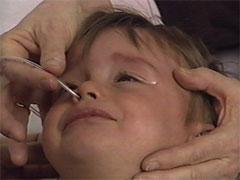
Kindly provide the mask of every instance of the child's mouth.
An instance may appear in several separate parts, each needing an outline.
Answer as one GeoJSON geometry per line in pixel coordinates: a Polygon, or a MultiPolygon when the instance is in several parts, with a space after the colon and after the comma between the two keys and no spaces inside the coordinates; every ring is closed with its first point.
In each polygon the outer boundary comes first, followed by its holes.
{"type": "Polygon", "coordinates": [[[63,127],[63,131],[69,126],[76,121],[86,119],[104,120],[117,121],[113,116],[109,113],[105,111],[100,109],[90,108],[81,108],[70,114],[70,117],[66,119],[66,120],[63,127]]]}

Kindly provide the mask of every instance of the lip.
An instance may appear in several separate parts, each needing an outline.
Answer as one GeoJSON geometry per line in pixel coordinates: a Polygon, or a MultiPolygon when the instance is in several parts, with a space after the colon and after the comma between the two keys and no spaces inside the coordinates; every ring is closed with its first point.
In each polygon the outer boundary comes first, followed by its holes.
{"type": "Polygon", "coordinates": [[[85,108],[80,108],[75,110],[71,113],[69,114],[69,118],[67,118],[64,124],[63,129],[64,130],[71,124],[76,121],[85,119],[90,118],[97,118],[99,121],[104,120],[117,121],[111,114],[104,110],[96,108],[92,108],[89,107],[85,108]]]}

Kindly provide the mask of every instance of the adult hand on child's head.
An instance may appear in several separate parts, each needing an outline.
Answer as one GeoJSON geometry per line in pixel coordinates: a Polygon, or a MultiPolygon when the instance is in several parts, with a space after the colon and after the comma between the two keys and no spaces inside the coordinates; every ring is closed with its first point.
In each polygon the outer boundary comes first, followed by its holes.
{"type": "Polygon", "coordinates": [[[197,68],[199,69],[188,70],[178,69],[174,73],[176,79],[185,89],[196,91],[204,91],[217,99],[220,104],[219,115],[219,121],[220,123],[218,127],[208,134],[194,139],[193,140],[179,146],[157,152],[145,158],[142,164],[142,169],[146,171],[135,175],[134,179],[178,179],[234,179],[240,171],[240,82],[235,79],[231,79],[213,71],[205,68],[197,68]]]}
{"type": "Polygon", "coordinates": [[[110,0],[101,0],[103,1],[95,0],[88,1],[82,0],[73,0],[69,1],[63,0],[54,1],[50,0],[45,0],[39,5],[28,15],[14,28],[1,36],[0,41],[1,47],[0,56],[16,56],[24,58],[37,59],[33,57],[40,57],[40,63],[43,68],[55,75],[61,75],[65,69],[65,53],[71,45],[80,27],[83,19],[98,8],[111,6],[110,0]]]}
{"type": "Polygon", "coordinates": [[[74,1],[44,1],[38,6],[28,15],[14,28],[1,36],[1,47],[0,56],[14,56],[32,59],[40,58],[40,62],[41,66],[53,74],[60,75],[64,71],[65,67],[65,52],[70,46],[78,29],[79,18],[81,18],[79,15],[79,6],[77,6],[77,1],[73,0],[74,1]]]}

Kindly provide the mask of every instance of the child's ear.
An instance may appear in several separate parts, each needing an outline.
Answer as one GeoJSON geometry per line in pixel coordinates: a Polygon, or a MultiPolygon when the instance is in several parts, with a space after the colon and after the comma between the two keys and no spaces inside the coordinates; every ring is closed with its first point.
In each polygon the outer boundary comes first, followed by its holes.
{"type": "Polygon", "coordinates": [[[196,137],[198,137],[206,134],[213,130],[215,128],[214,125],[200,122],[194,122],[196,123],[192,123],[189,128],[189,136],[188,140],[190,140],[196,137]]]}

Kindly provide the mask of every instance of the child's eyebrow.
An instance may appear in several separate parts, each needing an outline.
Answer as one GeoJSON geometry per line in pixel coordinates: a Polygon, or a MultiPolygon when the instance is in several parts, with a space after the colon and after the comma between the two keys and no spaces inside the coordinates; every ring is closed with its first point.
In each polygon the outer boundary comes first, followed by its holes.
{"type": "Polygon", "coordinates": [[[158,72],[157,68],[149,62],[149,61],[142,57],[138,56],[132,56],[124,54],[118,52],[114,52],[111,56],[111,58],[115,60],[119,60],[127,62],[127,63],[142,64],[149,67],[155,71],[158,72]]]}

